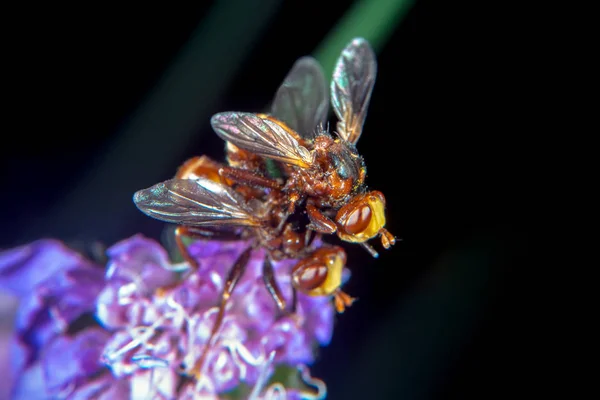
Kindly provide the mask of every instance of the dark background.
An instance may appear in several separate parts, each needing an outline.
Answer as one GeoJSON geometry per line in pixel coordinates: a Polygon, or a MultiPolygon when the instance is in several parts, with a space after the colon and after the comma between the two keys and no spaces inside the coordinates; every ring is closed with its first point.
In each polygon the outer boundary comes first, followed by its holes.
{"type": "MultiPolygon", "coordinates": [[[[346,290],[360,300],[337,320],[332,344],[324,349],[312,373],[328,382],[329,398],[493,398],[522,392],[521,385],[529,385],[536,361],[528,288],[523,282],[535,261],[528,248],[537,219],[536,189],[541,165],[532,161],[527,123],[515,123],[528,113],[534,84],[519,86],[527,74],[520,47],[510,34],[496,35],[488,25],[497,21],[493,11],[463,15],[444,21],[444,8],[418,1],[396,28],[378,55],[378,76],[359,150],[367,160],[369,186],[385,193],[388,203],[388,229],[403,241],[374,261],[359,247],[346,246],[353,275],[346,290]],[[475,15],[478,31],[465,35],[464,21],[475,15]]],[[[222,158],[223,144],[209,128],[210,114],[227,110],[264,111],[294,60],[313,51],[352,3],[346,0],[324,8],[322,2],[286,2],[269,13],[242,9],[220,28],[224,35],[234,35],[240,24],[263,24],[255,42],[233,40],[241,46],[218,47],[219,37],[211,37],[210,53],[202,53],[201,67],[187,77],[194,91],[207,85],[206,98],[189,92],[154,109],[145,105],[156,92],[162,77],[210,12],[210,1],[184,7],[165,5],[140,8],[117,6],[25,10],[14,16],[19,23],[5,52],[11,73],[6,75],[11,89],[1,151],[2,182],[0,248],[6,248],[44,237],[56,237],[78,246],[98,240],[108,245],[137,232],[159,239],[163,225],[139,213],[130,199],[135,191],[170,177],[183,159],[200,154],[222,158]],[[230,81],[218,81],[225,68],[221,63],[233,55],[240,55],[230,81]],[[173,130],[182,107],[198,108],[198,114],[173,130]],[[149,126],[138,121],[144,118],[157,124],[149,126]],[[207,88],[215,78],[222,86],[207,88]],[[129,142],[121,137],[137,131],[129,142]]]]}

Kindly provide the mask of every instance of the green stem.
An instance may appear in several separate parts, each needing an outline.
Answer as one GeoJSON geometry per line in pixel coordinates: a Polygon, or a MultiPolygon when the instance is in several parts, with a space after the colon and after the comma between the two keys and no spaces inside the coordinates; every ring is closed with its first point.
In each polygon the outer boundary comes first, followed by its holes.
{"type": "Polygon", "coordinates": [[[363,37],[368,41],[377,53],[393,32],[413,4],[415,0],[357,0],[354,4],[329,33],[316,50],[313,55],[322,65],[326,76],[329,76],[342,49],[355,37],[363,37]]]}

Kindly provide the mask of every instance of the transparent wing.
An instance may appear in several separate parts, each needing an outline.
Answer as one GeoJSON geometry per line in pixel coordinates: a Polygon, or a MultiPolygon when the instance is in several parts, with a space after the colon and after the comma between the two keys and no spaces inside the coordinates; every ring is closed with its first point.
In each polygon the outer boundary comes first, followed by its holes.
{"type": "Polygon", "coordinates": [[[135,205],[145,214],[156,219],[167,222],[192,226],[217,225],[258,226],[261,222],[238,194],[231,188],[202,177],[192,180],[175,178],[136,192],[133,198],[135,205]]]}
{"type": "Polygon", "coordinates": [[[308,149],[298,143],[298,135],[276,119],[266,115],[238,112],[227,112],[214,115],[211,120],[213,128],[219,137],[243,149],[261,156],[302,167],[309,167],[314,159],[308,149]]]}
{"type": "Polygon", "coordinates": [[[337,131],[341,137],[354,144],[358,141],[361,134],[376,77],[377,66],[374,52],[367,41],[361,38],[356,38],[350,42],[342,52],[335,67],[331,87],[332,104],[334,111],[338,118],[337,131]]]}
{"type": "Polygon", "coordinates": [[[313,57],[306,56],[297,60],[279,88],[274,99],[271,112],[274,117],[282,121],[297,132],[304,138],[311,140],[315,135],[316,127],[325,124],[327,118],[329,102],[329,96],[327,84],[321,66],[313,57]]]}

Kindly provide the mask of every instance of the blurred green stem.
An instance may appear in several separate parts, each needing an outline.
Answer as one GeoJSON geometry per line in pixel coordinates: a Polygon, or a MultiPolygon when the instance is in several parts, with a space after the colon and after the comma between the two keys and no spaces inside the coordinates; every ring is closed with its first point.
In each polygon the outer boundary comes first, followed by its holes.
{"type": "Polygon", "coordinates": [[[321,43],[314,53],[314,57],[320,62],[327,77],[331,73],[342,48],[353,38],[362,37],[368,40],[376,52],[380,50],[413,4],[415,0],[357,0],[347,13],[340,20],[321,43]]]}

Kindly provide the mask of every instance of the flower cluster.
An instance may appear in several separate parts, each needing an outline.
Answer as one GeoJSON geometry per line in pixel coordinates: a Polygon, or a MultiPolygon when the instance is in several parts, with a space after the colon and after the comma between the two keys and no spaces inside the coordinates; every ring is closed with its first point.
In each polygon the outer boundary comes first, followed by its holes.
{"type": "MultiPolygon", "coordinates": [[[[97,265],[55,240],[42,240],[0,253],[0,288],[19,296],[20,303],[17,313],[11,365],[16,377],[12,391],[14,399],[64,398],[69,399],[194,399],[239,398],[264,399],[298,398],[307,394],[324,398],[325,388],[322,382],[311,377],[306,366],[314,361],[318,346],[327,345],[332,335],[334,311],[330,299],[297,294],[297,306],[294,313],[280,313],[264,284],[261,272],[265,254],[261,249],[252,250],[247,268],[227,303],[222,324],[214,340],[208,345],[217,314],[228,271],[238,257],[249,246],[248,242],[196,241],[188,249],[201,267],[196,271],[190,271],[186,264],[175,264],[170,261],[166,250],[153,240],[137,235],[113,245],[107,250],[108,262],[106,266],[97,265]],[[188,373],[203,355],[202,369],[193,374],[188,373]],[[290,377],[286,382],[276,379],[282,370],[290,377]]],[[[292,301],[290,272],[295,260],[274,262],[275,276],[288,303],[292,301]]]]}

